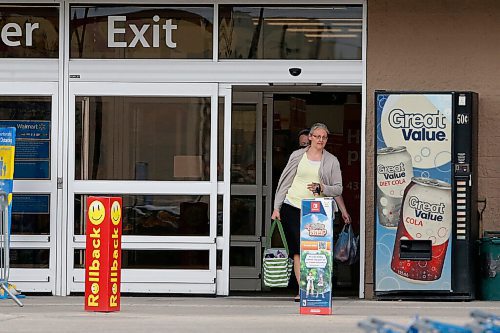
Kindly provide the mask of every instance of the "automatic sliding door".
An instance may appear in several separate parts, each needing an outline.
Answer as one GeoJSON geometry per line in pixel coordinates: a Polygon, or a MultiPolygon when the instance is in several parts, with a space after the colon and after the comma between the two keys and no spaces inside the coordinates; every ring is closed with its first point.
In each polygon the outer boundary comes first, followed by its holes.
{"type": "Polygon", "coordinates": [[[16,144],[14,178],[14,192],[12,198],[11,246],[10,255],[10,281],[24,292],[34,291],[55,293],[56,269],[56,245],[57,189],[57,134],[58,128],[57,83],[26,83],[0,83],[0,127],[16,127],[16,144]]]}
{"type": "Polygon", "coordinates": [[[230,273],[232,290],[261,290],[261,265],[262,241],[264,237],[263,229],[266,225],[266,217],[270,215],[266,200],[267,192],[266,184],[269,178],[266,174],[267,148],[267,129],[269,124],[267,103],[264,103],[263,94],[251,92],[246,93],[237,92],[233,94],[232,108],[231,175],[231,216],[230,273]]]}
{"type": "Polygon", "coordinates": [[[71,255],[68,260],[69,274],[69,291],[82,291],[84,282],[85,200],[88,195],[117,195],[123,197],[123,232],[122,291],[131,292],[215,293],[216,259],[217,189],[216,133],[217,127],[217,84],[139,84],[71,83],[71,122],[73,133],[70,142],[70,158],[69,177],[69,208],[71,219],[69,237],[71,255]]]}

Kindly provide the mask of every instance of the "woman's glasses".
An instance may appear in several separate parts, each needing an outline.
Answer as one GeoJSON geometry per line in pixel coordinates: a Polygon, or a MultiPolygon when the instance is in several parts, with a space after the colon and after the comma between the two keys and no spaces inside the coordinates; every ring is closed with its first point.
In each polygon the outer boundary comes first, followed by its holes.
{"type": "Polygon", "coordinates": [[[318,140],[318,141],[320,140],[325,141],[329,138],[327,136],[323,136],[311,134],[311,136],[318,140]]]}

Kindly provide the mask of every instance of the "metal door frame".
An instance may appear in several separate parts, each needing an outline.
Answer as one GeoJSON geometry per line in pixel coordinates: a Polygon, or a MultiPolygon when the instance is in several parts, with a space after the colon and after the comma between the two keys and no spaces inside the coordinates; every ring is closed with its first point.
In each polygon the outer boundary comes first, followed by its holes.
{"type": "Polygon", "coordinates": [[[67,287],[66,294],[84,291],[84,269],[74,269],[73,251],[85,248],[85,235],[74,235],[74,194],[135,194],[188,195],[193,194],[210,196],[210,229],[209,236],[123,236],[122,249],[141,249],[174,250],[185,249],[209,251],[209,270],[188,270],[122,269],[122,292],[194,293],[211,294],[216,293],[216,234],[217,212],[217,119],[218,85],[198,83],[139,83],[97,82],[70,82],[68,115],[66,126],[68,130],[68,165],[66,178],[68,182],[67,203],[68,220],[67,227],[67,287]],[[75,180],[75,100],[77,96],[184,97],[211,97],[210,181],[117,181],[75,180]]]}
{"type": "Polygon", "coordinates": [[[19,179],[14,181],[13,194],[23,193],[30,194],[49,194],[50,235],[11,235],[11,249],[50,249],[49,268],[10,268],[10,281],[23,291],[49,292],[56,294],[56,278],[60,273],[57,261],[56,243],[61,231],[61,224],[58,220],[61,208],[58,204],[58,190],[57,185],[59,161],[58,157],[60,130],[59,121],[60,115],[57,82],[0,82],[0,94],[4,96],[46,96],[51,97],[50,148],[50,179],[44,180],[19,179]]]}

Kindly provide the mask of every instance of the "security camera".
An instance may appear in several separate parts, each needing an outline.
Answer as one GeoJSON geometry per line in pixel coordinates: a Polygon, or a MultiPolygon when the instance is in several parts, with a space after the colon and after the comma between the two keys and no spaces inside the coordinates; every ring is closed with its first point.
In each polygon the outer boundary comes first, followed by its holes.
{"type": "Polygon", "coordinates": [[[300,69],[302,68],[289,68],[289,73],[293,76],[298,76],[300,75],[302,70],[300,69]]]}

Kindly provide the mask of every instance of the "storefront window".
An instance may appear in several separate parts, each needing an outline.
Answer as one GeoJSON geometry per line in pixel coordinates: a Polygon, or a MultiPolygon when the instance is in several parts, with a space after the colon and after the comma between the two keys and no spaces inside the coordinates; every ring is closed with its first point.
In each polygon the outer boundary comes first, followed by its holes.
{"type": "Polygon", "coordinates": [[[16,127],[16,143],[15,156],[14,179],[50,179],[51,112],[51,97],[45,96],[0,96],[0,127],[16,127]]]}
{"type": "Polygon", "coordinates": [[[254,267],[256,262],[255,253],[255,247],[235,246],[231,246],[230,257],[230,266],[239,266],[254,267]]]}
{"type": "Polygon", "coordinates": [[[50,195],[46,194],[14,194],[12,200],[11,233],[14,235],[50,235],[50,195]]]}
{"type": "Polygon", "coordinates": [[[48,249],[32,249],[10,249],[10,268],[49,268],[50,250],[48,249]]]}
{"type": "Polygon", "coordinates": [[[1,32],[0,47],[0,58],[58,58],[59,52],[59,8],[46,6],[5,6],[0,6],[0,28],[1,32]]]}
{"type": "Polygon", "coordinates": [[[223,169],[224,163],[224,98],[219,96],[218,101],[218,148],[217,155],[218,159],[217,170],[218,175],[217,177],[218,181],[224,181],[224,167],[223,169]]]}
{"type": "Polygon", "coordinates": [[[232,104],[232,139],[231,143],[232,149],[232,157],[231,162],[232,166],[231,173],[231,180],[233,184],[256,184],[256,128],[257,104],[232,104]]]}
{"type": "Polygon", "coordinates": [[[217,236],[223,236],[223,197],[222,195],[218,195],[217,198],[217,236]]]}
{"type": "MultiPolygon", "coordinates": [[[[209,220],[209,195],[192,196],[168,195],[163,196],[159,195],[120,195],[122,202],[123,235],[164,236],[209,236],[210,227],[209,220]]],[[[85,224],[86,208],[85,201],[87,196],[83,195],[75,195],[75,214],[74,235],[85,235],[85,224]]]]}
{"type": "MultiPolygon", "coordinates": [[[[191,269],[200,270],[209,270],[209,250],[122,250],[122,254],[121,269],[178,269],[187,270],[191,269]]],[[[74,268],[85,268],[85,250],[74,250],[74,268]]]]}
{"type": "Polygon", "coordinates": [[[219,6],[219,59],[302,59],[335,60],[360,60],[362,53],[362,6],[297,6],[293,7],[275,6],[244,6],[223,5],[219,6]]]}
{"type": "Polygon", "coordinates": [[[255,235],[256,231],[256,200],[255,196],[236,196],[232,195],[231,198],[230,209],[230,213],[231,235],[236,235],[240,236],[244,235],[251,236],[255,235]]]}
{"type": "Polygon", "coordinates": [[[114,5],[71,6],[70,13],[70,58],[116,59],[211,59],[213,55],[213,6],[180,6],[176,7],[154,6],[122,6],[114,5]]]}
{"type": "Polygon", "coordinates": [[[75,129],[75,152],[76,156],[75,171],[75,180],[154,180],[159,181],[210,180],[210,133],[211,101],[208,97],[76,97],[75,129]]]}

